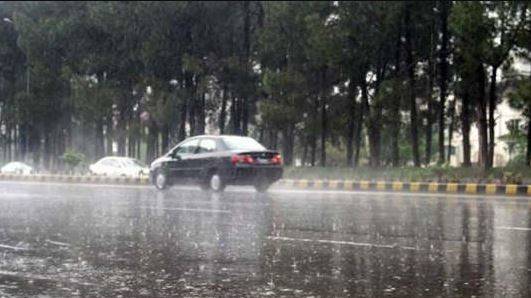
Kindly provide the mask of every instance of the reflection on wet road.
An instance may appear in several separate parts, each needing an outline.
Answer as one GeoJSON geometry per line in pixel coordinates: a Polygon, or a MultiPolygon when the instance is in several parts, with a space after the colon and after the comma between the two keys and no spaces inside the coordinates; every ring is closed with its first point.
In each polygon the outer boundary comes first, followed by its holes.
{"type": "Polygon", "coordinates": [[[531,204],[526,201],[395,195],[286,192],[275,191],[265,196],[249,191],[229,191],[222,195],[213,195],[190,189],[173,189],[162,194],[151,188],[29,184],[0,182],[0,296],[120,296],[124,297],[191,296],[301,296],[363,296],[370,297],[393,296],[465,296],[530,297],[531,290],[531,204]]]}

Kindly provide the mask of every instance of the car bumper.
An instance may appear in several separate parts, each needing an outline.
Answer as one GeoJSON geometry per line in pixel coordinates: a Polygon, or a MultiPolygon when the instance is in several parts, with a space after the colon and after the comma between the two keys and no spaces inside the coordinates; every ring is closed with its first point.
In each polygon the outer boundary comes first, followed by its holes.
{"type": "Polygon", "coordinates": [[[252,184],[257,181],[268,181],[270,184],[282,178],[283,172],[282,167],[274,166],[263,167],[239,167],[231,169],[229,171],[226,182],[229,184],[241,185],[245,185],[252,184]]]}

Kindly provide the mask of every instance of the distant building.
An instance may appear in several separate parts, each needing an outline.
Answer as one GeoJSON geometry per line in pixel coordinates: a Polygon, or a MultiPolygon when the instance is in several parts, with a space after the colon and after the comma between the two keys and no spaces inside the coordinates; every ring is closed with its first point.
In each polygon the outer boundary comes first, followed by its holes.
{"type": "MultiPolygon", "coordinates": [[[[506,135],[510,132],[507,124],[511,122],[515,125],[521,126],[525,124],[521,111],[517,111],[509,106],[507,97],[505,96],[497,107],[495,113],[496,124],[495,127],[495,144],[493,166],[498,167],[505,166],[514,155],[516,153],[510,152],[507,142],[499,139],[500,136],[506,135]]],[[[452,141],[452,152],[450,160],[450,165],[455,166],[460,166],[463,161],[463,153],[462,134],[459,130],[454,133],[452,141]]],[[[473,164],[478,162],[479,152],[479,140],[477,123],[474,123],[471,127],[470,135],[471,153],[471,161],[473,164]]],[[[515,71],[521,75],[531,77],[531,64],[521,59],[516,58],[516,62],[514,66],[515,71]]]]}
{"type": "MultiPolygon", "coordinates": [[[[521,112],[513,109],[509,106],[505,98],[497,107],[495,114],[496,124],[495,129],[495,133],[494,164],[495,167],[505,166],[512,156],[511,152],[509,152],[508,144],[504,141],[499,139],[500,136],[509,134],[509,130],[507,124],[510,121],[519,121],[522,125],[522,116],[521,112]]],[[[450,160],[450,165],[455,166],[460,166],[463,161],[463,154],[462,133],[459,131],[454,133],[452,141],[452,152],[450,160]]],[[[473,164],[478,162],[479,152],[479,143],[478,126],[475,122],[471,127],[470,134],[471,156],[471,161],[473,164]]]]}

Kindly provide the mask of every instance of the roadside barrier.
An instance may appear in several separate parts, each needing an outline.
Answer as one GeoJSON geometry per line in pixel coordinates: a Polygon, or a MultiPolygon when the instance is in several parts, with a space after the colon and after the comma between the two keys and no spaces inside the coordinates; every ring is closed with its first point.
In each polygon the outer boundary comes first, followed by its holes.
{"type": "Polygon", "coordinates": [[[409,192],[446,193],[483,194],[492,195],[527,196],[531,196],[531,185],[503,184],[458,183],[420,182],[404,182],[396,181],[392,182],[382,181],[362,181],[340,180],[307,180],[303,179],[297,180],[283,179],[276,184],[283,187],[289,187],[299,189],[334,190],[388,191],[409,192]]]}
{"type": "MultiPolygon", "coordinates": [[[[435,193],[452,193],[477,194],[519,196],[531,196],[531,185],[503,184],[454,183],[425,182],[375,181],[333,180],[311,180],[301,179],[297,180],[287,179],[282,179],[276,183],[277,186],[301,189],[313,190],[378,191],[416,192],[435,193]]],[[[0,174],[0,181],[21,181],[75,183],[120,185],[146,185],[150,184],[148,177],[144,176],[136,178],[126,177],[90,176],[50,175],[32,175],[0,174]]]]}
{"type": "Polygon", "coordinates": [[[125,185],[149,185],[149,180],[147,176],[137,177],[138,178],[126,177],[120,177],[98,176],[90,176],[52,175],[41,174],[31,175],[7,174],[0,174],[0,181],[21,181],[44,182],[78,183],[95,184],[116,184],[125,185]]]}

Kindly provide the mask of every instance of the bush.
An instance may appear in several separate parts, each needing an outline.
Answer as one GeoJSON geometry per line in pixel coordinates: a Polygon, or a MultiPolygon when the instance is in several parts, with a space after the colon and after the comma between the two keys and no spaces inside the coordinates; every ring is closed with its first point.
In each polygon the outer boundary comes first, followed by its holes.
{"type": "Polygon", "coordinates": [[[80,164],[85,161],[85,156],[81,153],[71,149],[67,149],[63,155],[62,154],[61,158],[67,167],[69,172],[72,173],[76,167],[80,164]]]}

